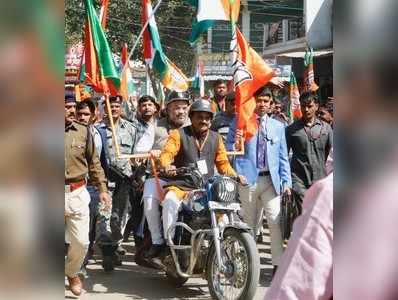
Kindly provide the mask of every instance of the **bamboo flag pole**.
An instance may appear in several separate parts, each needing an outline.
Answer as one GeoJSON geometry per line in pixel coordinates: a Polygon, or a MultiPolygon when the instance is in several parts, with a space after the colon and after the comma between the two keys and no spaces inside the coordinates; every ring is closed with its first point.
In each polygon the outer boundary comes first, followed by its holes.
{"type": "MultiPolygon", "coordinates": [[[[152,155],[148,152],[148,153],[129,154],[122,154],[118,156],[118,159],[141,159],[150,158],[151,156],[152,155]]],[[[240,150],[236,151],[227,151],[226,154],[228,156],[234,156],[243,155],[245,154],[244,147],[244,140],[242,136],[241,144],[242,146],[240,150]]]]}
{"type": "Polygon", "coordinates": [[[136,154],[122,154],[117,158],[122,159],[143,159],[151,157],[151,154],[149,153],[140,153],[136,154]]]}
{"type": "Polygon", "coordinates": [[[105,100],[107,109],[108,119],[110,123],[113,139],[114,144],[116,152],[116,157],[119,158],[120,158],[120,150],[116,132],[115,125],[113,121],[109,98],[109,93],[105,93],[105,100]]]}

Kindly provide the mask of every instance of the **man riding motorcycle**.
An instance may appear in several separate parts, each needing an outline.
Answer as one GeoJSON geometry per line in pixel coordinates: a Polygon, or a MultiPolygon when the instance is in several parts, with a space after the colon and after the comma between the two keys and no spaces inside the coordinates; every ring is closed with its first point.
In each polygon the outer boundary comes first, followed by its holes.
{"type": "MultiPolygon", "coordinates": [[[[191,106],[189,113],[192,125],[171,131],[166,143],[162,151],[159,159],[160,167],[169,178],[176,175],[176,168],[189,166],[195,163],[205,180],[213,175],[216,166],[218,173],[236,177],[237,175],[228,160],[222,138],[219,134],[210,130],[211,121],[213,117],[213,112],[208,101],[200,99],[195,101],[191,106]]],[[[145,204],[146,208],[145,213],[152,236],[161,237],[157,239],[157,243],[154,242],[152,246],[146,255],[146,258],[153,258],[159,256],[165,247],[165,242],[164,235],[168,232],[169,228],[173,228],[176,224],[179,210],[188,189],[184,188],[184,184],[180,185],[173,183],[164,188],[165,194],[164,199],[160,201],[154,198],[144,199],[149,202],[145,204]],[[163,237],[161,234],[161,229],[159,213],[159,205],[162,205],[163,223],[163,237]]],[[[247,179],[239,174],[238,178],[241,183],[245,183],[247,179]]],[[[172,236],[174,236],[174,230],[172,230],[172,236]]]]}

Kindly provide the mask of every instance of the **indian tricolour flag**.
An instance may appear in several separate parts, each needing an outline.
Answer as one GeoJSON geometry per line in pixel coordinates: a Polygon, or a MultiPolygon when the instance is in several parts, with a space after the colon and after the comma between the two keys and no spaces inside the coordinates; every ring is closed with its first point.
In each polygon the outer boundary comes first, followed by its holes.
{"type": "Polygon", "coordinates": [[[119,69],[120,76],[121,78],[120,93],[122,96],[124,100],[128,100],[130,96],[132,96],[133,95],[135,91],[135,87],[133,81],[131,70],[130,62],[128,59],[128,50],[127,45],[128,44],[124,43],[121,54],[121,59],[119,69]],[[126,68],[123,67],[127,64],[126,68]]]}
{"type": "Polygon", "coordinates": [[[230,21],[234,24],[236,23],[239,17],[240,7],[240,0],[188,0],[188,2],[197,8],[197,12],[196,21],[193,25],[190,40],[191,43],[195,43],[200,35],[202,33],[207,31],[207,29],[213,26],[215,21],[218,20],[230,21]]]}
{"type": "Polygon", "coordinates": [[[146,24],[149,18],[149,24],[144,33],[143,39],[144,57],[146,62],[155,72],[159,76],[162,83],[168,89],[180,92],[188,90],[188,79],[179,68],[178,68],[167,58],[162,49],[160,38],[156,22],[152,12],[151,0],[142,0],[142,6],[143,10],[142,17],[142,25],[146,24]]]}
{"type": "Polygon", "coordinates": [[[197,64],[196,69],[195,77],[192,83],[192,88],[197,91],[199,91],[199,93],[200,97],[204,97],[205,93],[204,86],[204,79],[203,75],[204,71],[204,66],[202,61],[198,60],[197,64]]]}

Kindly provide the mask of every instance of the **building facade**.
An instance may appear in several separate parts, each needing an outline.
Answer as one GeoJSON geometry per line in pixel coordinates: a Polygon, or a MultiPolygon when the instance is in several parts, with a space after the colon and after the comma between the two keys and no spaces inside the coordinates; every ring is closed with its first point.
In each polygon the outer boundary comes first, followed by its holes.
{"type": "MultiPolygon", "coordinates": [[[[315,50],[314,66],[316,82],[320,85],[321,98],[332,96],[333,58],[333,31],[332,22],[333,0],[241,0],[241,10],[238,25],[251,46],[268,61],[277,66],[291,66],[291,70],[295,73],[297,80],[301,83],[304,68],[303,61],[305,51],[309,46],[315,50]]],[[[229,60],[228,52],[231,38],[231,31],[229,22],[218,21],[207,33],[201,46],[201,55],[204,59],[204,75],[213,78],[218,75],[232,78],[232,70],[228,70],[229,60]]]]}

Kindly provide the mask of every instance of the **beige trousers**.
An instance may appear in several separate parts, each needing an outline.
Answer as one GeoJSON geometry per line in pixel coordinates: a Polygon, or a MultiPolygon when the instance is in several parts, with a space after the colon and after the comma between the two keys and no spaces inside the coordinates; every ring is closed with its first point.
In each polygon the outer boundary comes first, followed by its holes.
{"type": "Polygon", "coordinates": [[[65,193],[65,239],[69,244],[68,254],[65,263],[65,274],[70,277],[74,277],[80,269],[87,251],[89,243],[89,208],[90,196],[85,186],[84,186],[69,193],[65,193]]]}
{"type": "Polygon", "coordinates": [[[259,232],[262,225],[262,213],[264,213],[266,217],[270,232],[271,243],[272,265],[278,265],[283,252],[283,244],[280,223],[280,197],[276,192],[272,183],[270,176],[259,176],[256,183],[251,186],[240,186],[239,195],[240,193],[240,199],[242,203],[242,215],[244,220],[253,230],[255,235],[259,232]]]}

